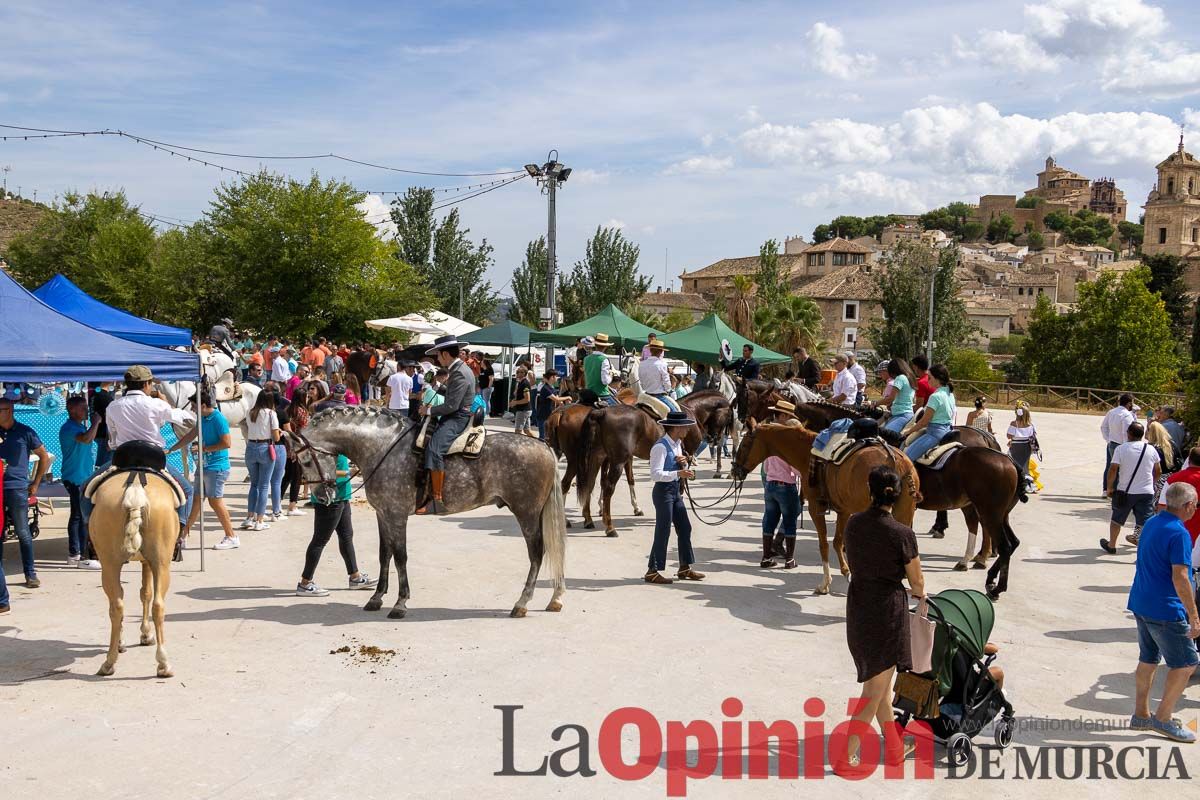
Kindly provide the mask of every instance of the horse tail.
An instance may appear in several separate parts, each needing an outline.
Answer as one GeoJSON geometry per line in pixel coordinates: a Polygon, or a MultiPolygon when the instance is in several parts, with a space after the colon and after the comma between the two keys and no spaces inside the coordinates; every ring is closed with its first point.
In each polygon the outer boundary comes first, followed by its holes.
{"type": "Polygon", "coordinates": [[[1017,474],[1017,478],[1016,497],[1019,502],[1023,503],[1027,503],[1029,499],[1026,483],[1021,477],[1021,473],[1018,469],[1017,474]]]}
{"type": "Polygon", "coordinates": [[[556,589],[564,588],[565,578],[565,557],[566,523],[564,499],[558,468],[556,463],[553,470],[553,478],[551,490],[541,509],[540,528],[544,556],[548,563],[550,574],[556,589]]]}
{"type": "Polygon", "coordinates": [[[604,409],[592,409],[584,419],[580,429],[576,446],[577,472],[576,479],[577,497],[581,506],[594,488],[595,474],[591,468],[591,459],[594,453],[594,448],[597,443],[600,419],[604,413],[604,409]]]}
{"type": "Polygon", "coordinates": [[[122,501],[122,505],[127,513],[127,518],[124,531],[123,552],[126,559],[132,558],[140,549],[142,545],[142,535],[143,515],[145,510],[149,505],[149,499],[145,489],[140,483],[135,481],[125,489],[122,501]]]}
{"type": "Polygon", "coordinates": [[[556,414],[552,414],[547,420],[546,429],[546,443],[550,446],[556,457],[556,461],[561,458],[563,454],[559,439],[559,430],[561,426],[561,419],[557,419],[562,415],[556,414]]]}

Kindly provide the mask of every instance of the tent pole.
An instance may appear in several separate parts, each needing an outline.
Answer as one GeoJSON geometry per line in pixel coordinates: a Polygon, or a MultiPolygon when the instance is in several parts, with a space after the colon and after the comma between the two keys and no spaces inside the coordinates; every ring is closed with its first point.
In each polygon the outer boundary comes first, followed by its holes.
{"type": "Polygon", "coordinates": [[[203,477],[204,451],[201,394],[203,390],[203,373],[196,392],[196,416],[197,444],[198,456],[196,470],[198,490],[195,494],[195,501],[199,503],[199,513],[200,571],[205,572],[205,510],[204,506],[205,494],[205,487],[203,477]]]}

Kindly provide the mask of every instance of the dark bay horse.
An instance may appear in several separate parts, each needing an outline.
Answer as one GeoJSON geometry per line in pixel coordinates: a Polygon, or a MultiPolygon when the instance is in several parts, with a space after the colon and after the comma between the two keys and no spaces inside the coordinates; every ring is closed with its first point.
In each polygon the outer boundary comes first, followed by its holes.
{"type": "MultiPolygon", "coordinates": [[[[413,424],[397,412],[367,406],[343,406],[315,414],[302,434],[292,434],[304,482],[330,488],[335,482],[336,454],[344,454],[363,472],[365,495],[376,511],[380,540],[380,572],[376,589],[364,610],[378,611],[389,586],[390,562],[394,561],[399,581],[398,598],[388,617],[403,619],[410,594],[407,567],[407,518],[415,512],[418,489],[415,477],[420,462],[412,450],[413,424]]],[[[521,595],[511,611],[512,617],[524,617],[542,564],[545,559],[553,582],[553,595],[546,611],[560,611],[564,591],[565,519],[554,454],[541,442],[528,437],[505,432],[489,432],[479,459],[450,456],[445,463],[445,507],[450,514],[492,504],[507,506],[518,520],[531,564],[521,595]]],[[[467,570],[462,578],[467,584],[478,578],[475,570],[467,570]]]]}
{"type": "MultiPolygon", "coordinates": [[[[575,403],[559,407],[552,412],[546,423],[546,440],[558,459],[566,455],[566,467],[561,480],[561,490],[565,497],[582,466],[579,454],[579,435],[585,419],[594,407],[575,403]]],[[[644,515],[637,502],[632,469],[632,459],[628,459],[625,466],[625,473],[635,517],[644,515]]],[[[589,501],[589,506],[584,506],[581,510],[586,526],[590,528],[594,527],[592,520],[589,501]]],[[[572,523],[567,519],[567,528],[572,527],[572,523]]]]}

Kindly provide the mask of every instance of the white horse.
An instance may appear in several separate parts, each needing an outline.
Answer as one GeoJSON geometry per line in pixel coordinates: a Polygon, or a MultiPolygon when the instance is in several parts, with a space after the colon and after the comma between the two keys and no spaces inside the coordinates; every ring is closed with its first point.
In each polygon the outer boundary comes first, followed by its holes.
{"type": "Polygon", "coordinates": [[[791,396],[793,402],[797,405],[813,402],[818,402],[824,399],[820,394],[810,389],[800,382],[794,381],[784,381],[778,382],[782,392],[791,396]]]}

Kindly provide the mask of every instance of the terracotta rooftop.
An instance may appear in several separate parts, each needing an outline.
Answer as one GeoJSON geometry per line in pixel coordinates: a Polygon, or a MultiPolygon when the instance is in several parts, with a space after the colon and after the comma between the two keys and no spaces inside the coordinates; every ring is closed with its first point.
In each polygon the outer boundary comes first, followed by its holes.
{"type": "Polygon", "coordinates": [[[814,299],[878,300],[877,288],[871,274],[864,270],[862,265],[847,265],[822,276],[805,277],[792,285],[793,293],[814,299]]]}
{"type": "Polygon", "coordinates": [[[706,310],[710,304],[700,294],[681,292],[660,291],[646,293],[639,299],[639,305],[646,306],[656,306],[700,310],[706,310]]]}
{"type": "Polygon", "coordinates": [[[1014,313],[1015,307],[1011,301],[979,298],[969,298],[964,301],[967,315],[1010,315],[1014,313]]]}
{"type": "Polygon", "coordinates": [[[1013,286],[1049,286],[1056,285],[1058,281],[1058,274],[1053,271],[1043,271],[1045,272],[1015,273],[1009,277],[1008,283],[1013,286]]]}
{"type": "Polygon", "coordinates": [[[835,238],[812,246],[805,251],[805,254],[809,254],[830,251],[867,254],[873,252],[873,249],[857,243],[840,237],[835,238]]]}
{"type": "MultiPolygon", "coordinates": [[[[757,272],[759,265],[759,255],[724,259],[694,271],[681,273],[681,278],[705,278],[728,277],[739,275],[752,275],[757,272]]],[[[788,275],[794,270],[803,268],[805,252],[800,254],[779,254],[781,269],[788,275]]]]}

